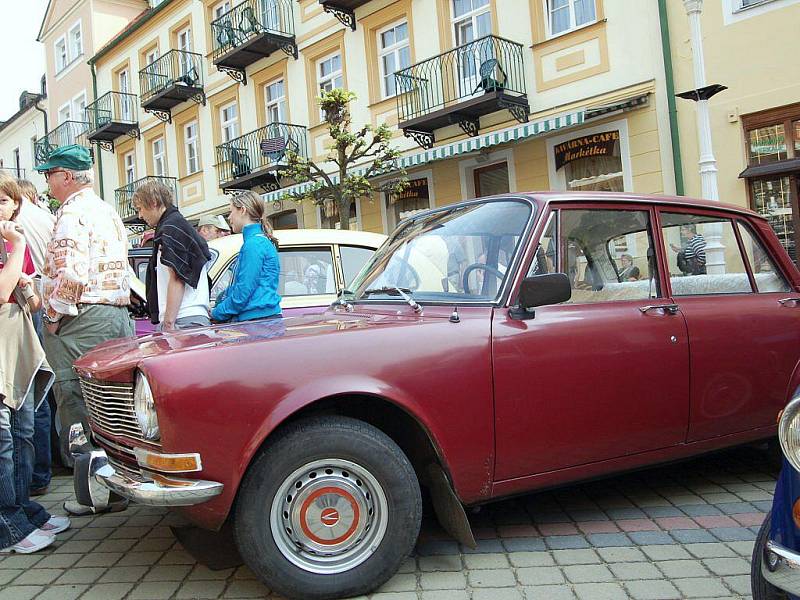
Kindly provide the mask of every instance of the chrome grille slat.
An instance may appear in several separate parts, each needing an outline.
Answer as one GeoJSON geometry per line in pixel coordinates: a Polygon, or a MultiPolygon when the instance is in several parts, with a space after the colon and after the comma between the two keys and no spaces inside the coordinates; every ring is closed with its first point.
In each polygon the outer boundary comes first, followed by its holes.
{"type": "Polygon", "coordinates": [[[122,436],[145,442],[135,413],[133,402],[133,384],[112,384],[84,378],[80,378],[80,382],[90,419],[100,430],[112,435],[122,436]]]}

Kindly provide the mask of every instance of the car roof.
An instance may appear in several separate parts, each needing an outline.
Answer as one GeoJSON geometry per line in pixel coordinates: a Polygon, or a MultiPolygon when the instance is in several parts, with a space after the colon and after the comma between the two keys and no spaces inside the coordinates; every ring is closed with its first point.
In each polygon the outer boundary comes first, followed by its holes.
{"type": "MultiPolygon", "coordinates": [[[[357,231],[329,229],[290,229],[285,230],[275,230],[274,234],[281,246],[288,246],[318,244],[343,244],[368,247],[376,249],[384,242],[387,236],[376,233],[357,231]]],[[[230,250],[238,251],[241,244],[241,234],[232,234],[209,242],[209,247],[223,254],[230,250]]]]}

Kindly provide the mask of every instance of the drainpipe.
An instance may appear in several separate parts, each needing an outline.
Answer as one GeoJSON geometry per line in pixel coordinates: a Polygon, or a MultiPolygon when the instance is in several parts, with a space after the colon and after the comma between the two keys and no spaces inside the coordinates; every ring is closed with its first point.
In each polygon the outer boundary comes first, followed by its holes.
{"type": "Polygon", "coordinates": [[[39,106],[39,101],[38,99],[34,105],[35,109],[43,114],[44,126],[44,135],[47,136],[49,128],[48,127],[48,116],[46,110],[39,106]]]}
{"type": "Polygon", "coordinates": [[[675,95],[674,76],[671,55],[671,45],[666,4],[666,0],[658,0],[658,4],[662,47],[665,74],[672,152],[672,156],[675,184],[676,194],[681,196],[685,194],[680,145],[680,141],[675,95]]]}
{"type": "MultiPolygon", "coordinates": [[[[102,151],[98,145],[96,154],[98,169],[98,176],[99,194],[101,198],[105,200],[104,191],[102,160],[102,151]]],[[[95,67],[94,63],[90,63],[90,67],[92,76],[93,93],[94,101],[96,101],[98,97],[97,90],[97,81],[95,67]]]]}

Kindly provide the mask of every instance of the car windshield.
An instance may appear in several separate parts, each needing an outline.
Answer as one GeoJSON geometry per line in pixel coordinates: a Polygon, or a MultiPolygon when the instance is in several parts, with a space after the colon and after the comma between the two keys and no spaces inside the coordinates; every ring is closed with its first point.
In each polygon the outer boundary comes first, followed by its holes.
{"type": "Polygon", "coordinates": [[[399,288],[411,293],[416,301],[452,302],[465,301],[496,301],[518,250],[519,242],[525,231],[531,214],[531,205],[521,200],[494,201],[469,204],[422,214],[406,221],[378,251],[349,287],[351,291],[345,292],[348,300],[378,299],[403,302],[395,290],[399,288]]]}

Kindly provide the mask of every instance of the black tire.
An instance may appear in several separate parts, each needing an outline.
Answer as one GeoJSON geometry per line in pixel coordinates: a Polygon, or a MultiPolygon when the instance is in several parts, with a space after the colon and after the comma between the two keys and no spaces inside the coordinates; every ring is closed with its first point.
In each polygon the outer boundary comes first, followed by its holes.
{"type": "MultiPolygon", "coordinates": [[[[245,562],[269,589],[289,598],[320,600],[357,596],[372,591],[387,581],[410,553],[418,537],[421,519],[421,496],[418,481],[410,462],[395,442],[377,428],[356,419],[336,416],[304,420],[288,427],[264,448],[248,469],[238,493],[234,525],[237,546],[245,562]],[[354,511],[349,520],[367,529],[356,536],[352,525],[339,539],[349,544],[362,561],[351,568],[333,573],[315,573],[288,560],[279,546],[287,547],[282,531],[298,537],[303,535],[296,525],[293,530],[283,525],[298,523],[288,520],[288,514],[299,515],[302,531],[311,535],[311,528],[323,522],[325,508],[314,521],[310,516],[315,494],[332,488],[325,487],[307,496],[301,505],[301,496],[327,477],[341,476],[335,480],[354,485],[357,472],[352,475],[354,481],[346,482],[349,473],[320,467],[308,471],[308,479],[297,475],[297,471],[327,461],[337,464],[351,463],[360,468],[365,486],[369,477],[381,490],[363,496],[374,499],[376,509],[354,511]],[[285,504],[287,486],[296,480],[298,488],[287,496],[290,503],[295,492],[296,504],[285,504]],[[365,539],[383,530],[382,523],[386,529],[381,538],[368,543],[365,539]],[[377,497],[382,495],[382,509],[377,508],[377,497]],[[360,550],[376,545],[374,551],[360,550]]],[[[313,551],[305,555],[312,561],[316,559],[313,551]]],[[[342,517],[342,528],[349,523],[342,517]]]]}
{"type": "Polygon", "coordinates": [[[751,587],[753,600],[788,600],[788,594],[767,582],[763,576],[762,571],[762,566],[764,555],[765,546],[769,537],[771,513],[768,513],[759,531],[755,543],[751,563],[751,587]]]}

